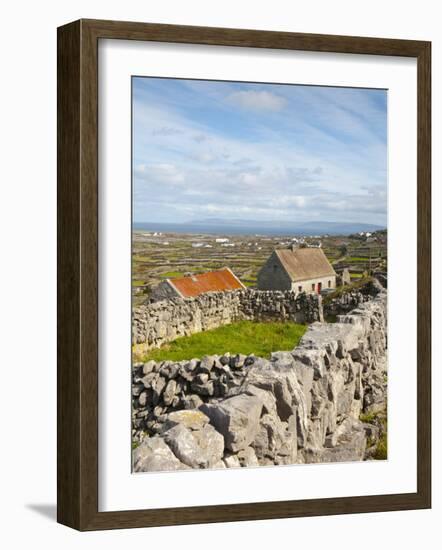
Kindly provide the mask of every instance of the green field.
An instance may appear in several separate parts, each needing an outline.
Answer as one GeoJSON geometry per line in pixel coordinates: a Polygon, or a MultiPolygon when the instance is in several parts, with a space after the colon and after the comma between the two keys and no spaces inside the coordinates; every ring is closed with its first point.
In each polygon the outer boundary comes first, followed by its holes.
{"type": "Polygon", "coordinates": [[[239,353],[247,355],[253,354],[262,357],[269,357],[272,351],[291,350],[298,345],[299,341],[306,331],[308,326],[289,322],[261,322],[241,321],[212,330],[180,338],[158,349],[150,351],[143,360],[152,359],[156,361],[167,360],[179,361],[184,359],[199,358],[205,355],[221,355],[228,352],[235,354],[239,353]]]}
{"type": "Polygon", "coordinates": [[[161,274],[161,277],[166,278],[174,278],[181,277],[182,275],[182,273],[177,271],[168,271],[161,274]]]}

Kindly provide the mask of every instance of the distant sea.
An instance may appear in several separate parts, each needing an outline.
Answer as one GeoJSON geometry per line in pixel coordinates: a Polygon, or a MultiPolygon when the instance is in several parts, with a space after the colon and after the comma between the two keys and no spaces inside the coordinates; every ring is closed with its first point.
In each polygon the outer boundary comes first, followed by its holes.
{"type": "Polygon", "coordinates": [[[217,225],[215,224],[190,224],[157,223],[133,222],[133,229],[136,231],[146,231],[151,232],[174,233],[199,234],[220,235],[224,234],[237,235],[257,235],[279,235],[286,234],[284,231],[273,229],[254,226],[231,226],[224,224],[217,225]]]}
{"type": "Polygon", "coordinates": [[[300,226],[266,226],[265,224],[259,225],[252,222],[249,226],[245,221],[241,224],[216,223],[216,222],[196,224],[194,223],[182,223],[178,224],[170,223],[133,222],[133,230],[140,231],[170,233],[202,234],[215,235],[234,235],[289,236],[308,236],[329,234],[330,235],[342,235],[354,233],[361,231],[373,231],[382,227],[366,224],[335,224],[331,223],[329,227],[323,222],[319,222],[316,228],[314,223],[310,222],[307,227],[300,226]]]}

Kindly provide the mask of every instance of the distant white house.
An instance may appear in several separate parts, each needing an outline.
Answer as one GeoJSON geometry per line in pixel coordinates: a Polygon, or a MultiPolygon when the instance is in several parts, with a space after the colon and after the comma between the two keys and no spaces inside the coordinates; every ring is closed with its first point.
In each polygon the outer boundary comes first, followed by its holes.
{"type": "Polygon", "coordinates": [[[217,243],[228,243],[229,241],[229,239],[227,238],[216,238],[215,241],[217,243]]]}

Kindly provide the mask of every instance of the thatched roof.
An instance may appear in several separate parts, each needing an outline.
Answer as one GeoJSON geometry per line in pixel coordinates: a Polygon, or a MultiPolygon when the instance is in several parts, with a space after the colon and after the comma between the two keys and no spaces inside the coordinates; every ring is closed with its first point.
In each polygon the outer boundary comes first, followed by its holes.
{"type": "Polygon", "coordinates": [[[167,279],[167,283],[177,290],[182,297],[194,297],[207,292],[212,292],[227,291],[246,288],[241,282],[233,273],[230,269],[226,267],[218,271],[213,271],[186,277],[171,279],[167,279]]]}
{"type": "Polygon", "coordinates": [[[296,248],[292,249],[279,249],[275,251],[281,263],[293,282],[307,280],[321,277],[336,276],[335,272],[321,248],[296,248]]]}

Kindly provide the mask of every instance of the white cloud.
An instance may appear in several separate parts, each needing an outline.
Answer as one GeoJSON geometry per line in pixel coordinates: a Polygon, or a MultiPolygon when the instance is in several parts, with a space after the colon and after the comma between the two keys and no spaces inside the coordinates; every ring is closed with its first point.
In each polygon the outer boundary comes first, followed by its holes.
{"type": "Polygon", "coordinates": [[[258,110],[279,111],[283,109],[287,103],[286,99],[273,93],[266,91],[242,90],[228,95],[227,101],[242,108],[254,110],[258,110]]]}
{"type": "Polygon", "coordinates": [[[184,181],[184,175],[173,164],[161,163],[156,164],[144,164],[138,165],[135,169],[136,176],[146,182],[172,183],[180,183],[184,181]]]}
{"type": "MultiPolygon", "coordinates": [[[[134,185],[134,216],[137,221],[149,220],[184,222],[214,215],[225,218],[240,217],[247,219],[308,221],[312,219],[366,221],[384,224],[386,208],[386,186],[385,145],[363,128],[357,132],[357,120],[348,115],[342,119],[338,112],[345,104],[344,100],[326,110],[328,93],[321,102],[315,102],[311,90],[299,89],[308,98],[298,105],[286,89],[282,87],[271,91],[222,88],[216,96],[216,118],[196,116],[193,109],[177,109],[174,102],[163,100],[163,95],[134,103],[134,163],[136,167],[134,185]],[[322,123],[318,125],[315,121],[323,121],[326,117],[330,126],[363,138],[363,144],[328,132],[322,123]],[[254,110],[250,116],[238,117],[238,108],[254,110]],[[224,124],[224,117],[230,117],[229,124],[224,124]],[[272,116],[264,116],[264,110],[272,116]]],[[[196,96],[192,104],[199,106],[204,98],[196,96]]]]}
{"type": "Polygon", "coordinates": [[[182,134],[182,130],[172,127],[162,126],[164,127],[157,128],[152,131],[152,135],[157,136],[163,136],[168,137],[170,136],[182,134]]]}
{"type": "Polygon", "coordinates": [[[252,185],[258,182],[258,178],[256,174],[251,173],[247,172],[246,172],[239,174],[239,182],[246,185],[252,185]]]}

